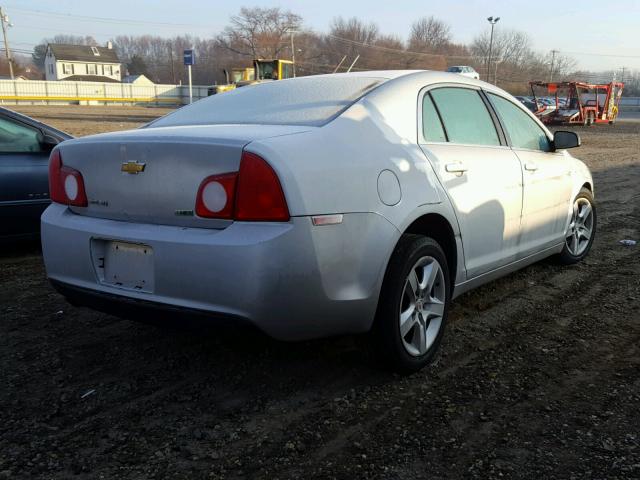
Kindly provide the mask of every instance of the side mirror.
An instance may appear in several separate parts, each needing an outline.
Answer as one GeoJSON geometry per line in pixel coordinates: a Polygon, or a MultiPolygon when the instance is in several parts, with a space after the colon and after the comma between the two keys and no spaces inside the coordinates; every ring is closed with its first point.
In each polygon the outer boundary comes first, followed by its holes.
{"type": "Polygon", "coordinates": [[[557,150],[579,147],[581,145],[581,141],[579,135],[574,132],[568,131],[556,131],[553,138],[554,149],[557,150]]]}
{"type": "Polygon", "coordinates": [[[42,139],[40,143],[47,151],[51,151],[54,147],[60,143],[59,139],[49,134],[45,134],[42,139]]]}

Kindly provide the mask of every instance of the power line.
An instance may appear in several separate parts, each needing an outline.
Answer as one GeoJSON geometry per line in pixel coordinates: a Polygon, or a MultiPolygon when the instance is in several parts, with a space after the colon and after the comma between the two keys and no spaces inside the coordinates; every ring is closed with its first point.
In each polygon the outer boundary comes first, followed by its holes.
{"type": "Polygon", "coordinates": [[[201,24],[185,23],[163,22],[159,22],[139,20],[123,19],[108,17],[104,17],[81,15],[40,10],[27,9],[11,6],[11,9],[20,12],[24,12],[34,15],[51,17],[52,16],[82,20],[86,20],[94,22],[121,24],[140,25],[148,25],[174,27],[186,27],[209,28],[211,27],[201,24]]]}
{"type": "Polygon", "coordinates": [[[55,28],[37,27],[27,26],[21,25],[20,28],[23,29],[33,30],[47,32],[54,32],[60,34],[70,34],[84,36],[102,36],[113,37],[118,36],[118,34],[110,33],[95,33],[97,32],[90,33],[74,31],[70,31],[66,29],[62,32],[60,28],[55,28]]]}
{"type": "Polygon", "coordinates": [[[419,52],[402,49],[399,49],[361,42],[354,40],[348,39],[330,34],[325,34],[313,32],[318,35],[322,35],[342,42],[347,44],[386,51],[390,51],[390,52],[424,56],[441,58],[444,57],[467,58],[477,58],[476,56],[470,55],[439,54],[433,53],[419,52]]]}
{"type": "Polygon", "coordinates": [[[629,58],[640,59],[640,55],[625,55],[611,54],[597,53],[577,52],[563,51],[559,51],[559,53],[567,54],[572,55],[597,56],[601,57],[624,58],[629,58]]]}
{"type": "MultiPolygon", "coordinates": [[[[73,14],[23,8],[11,6],[12,10],[38,16],[66,18],[109,24],[128,25],[150,25],[164,27],[182,27],[211,28],[201,24],[145,21],[141,20],[135,20],[106,17],[73,14]]],[[[408,55],[436,58],[478,59],[482,56],[472,55],[440,54],[414,51],[367,43],[330,34],[319,33],[310,30],[307,32],[333,39],[346,45],[408,55]]],[[[640,55],[624,55],[587,52],[555,51],[559,53],[573,55],[639,59],[640,55]]],[[[78,35],[94,35],[115,37],[120,34],[106,33],[90,33],[70,32],[65,30],[65,33],[70,33],[78,35]]],[[[53,32],[61,29],[46,28],[27,26],[21,26],[21,28],[53,32]]]]}

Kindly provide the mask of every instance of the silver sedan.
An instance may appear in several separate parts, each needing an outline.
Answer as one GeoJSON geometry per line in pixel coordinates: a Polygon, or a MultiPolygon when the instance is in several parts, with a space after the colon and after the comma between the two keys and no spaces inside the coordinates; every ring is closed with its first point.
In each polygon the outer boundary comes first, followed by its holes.
{"type": "Polygon", "coordinates": [[[55,286],[74,303],[138,318],[147,314],[196,315],[215,321],[248,322],[277,339],[296,340],[340,334],[368,332],[382,359],[399,370],[414,371],[432,361],[444,333],[450,300],[476,286],[552,255],[569,264],[585,258],[594,240],[596,221],[592,178],[586,166],[567,152],[581,143],[574,132],[550,132],[516,99],[494,86],[455,74],[419,71],[376,71],[309,77],[262,83],[208,98],[181,109],[138,130],[92,136],[65,142],[53,151],[50,160],[51,205],[42,216],[42,241],[47,274],[55,286]]]}

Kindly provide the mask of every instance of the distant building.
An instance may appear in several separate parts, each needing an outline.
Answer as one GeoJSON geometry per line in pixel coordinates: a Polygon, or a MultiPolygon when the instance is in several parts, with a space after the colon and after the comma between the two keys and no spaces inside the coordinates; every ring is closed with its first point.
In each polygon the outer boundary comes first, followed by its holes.
{"type": "Polygon", "coordinates": [[[154,82],[149,79],[144,75],[143,74],[139,74],[137,75],[128,75],[122,78],[122,83],[128,83],[138,85],[154,85],[154,82]]]}
{"type": "Polygon", "coordinates": [[[120,82],[122,66],[112,45],[109,41],[106,47],[58,44],[48,44],[45,59],[45,80],[51,80],[110,82],[120,82]]]}

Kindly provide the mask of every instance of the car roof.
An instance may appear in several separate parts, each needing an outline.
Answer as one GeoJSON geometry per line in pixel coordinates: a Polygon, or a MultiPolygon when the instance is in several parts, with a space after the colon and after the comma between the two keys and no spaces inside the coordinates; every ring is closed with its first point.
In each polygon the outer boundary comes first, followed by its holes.
{"type": "Polygon", "coordinates": [[[426,70],[362,70],[364,71],[338,73],[315,75],[314,78],[333,77],[341,76],[357,77],[374,78],[393,79],[404,76],[420,72],[424,72],[426,70]]]}

